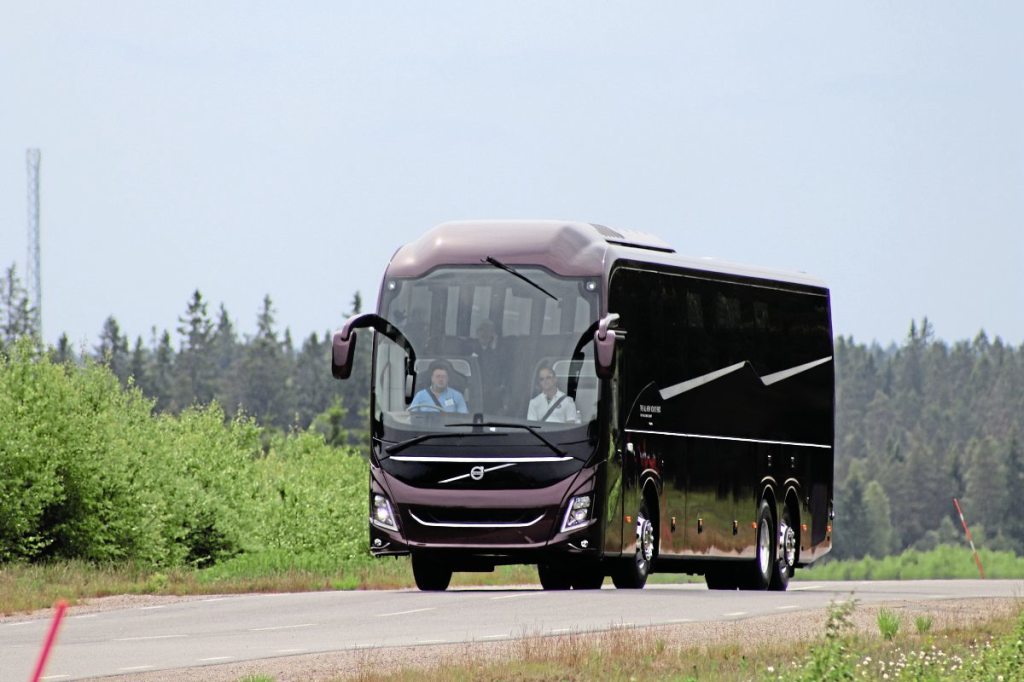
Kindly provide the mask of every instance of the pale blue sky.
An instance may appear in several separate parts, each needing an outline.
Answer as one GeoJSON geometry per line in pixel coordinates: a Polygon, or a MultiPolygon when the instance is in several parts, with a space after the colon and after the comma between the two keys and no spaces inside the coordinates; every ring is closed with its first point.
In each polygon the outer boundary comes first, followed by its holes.
{"type": "Polygon", "coordinates": [[[0,0],[0,266],[15,262],[24,277],[26,253],[26,147],[42,149],[43,318],[47,341],[66,330],[74,341],[94,344],[104,319],[113,313],[132,339],[154,326],[173,329],[193,289],[226,306],[243,333],[252,331],[263,294],[272,294],[280,321],[298,339],[337,326],[356,289],[372,307],[383,269],[395,249],[440,221],[469,218],[565,218],[654,232],[683,253],[811,272],[833,287],[834,331],[864,341],[903,340],[911,319],[927,315],[944,340],[971,338],[982,328],[1016,345],[1024,341],[1024,40],[1024,4],[947,2],[835,3],[527,2],[22,2],[0,0]]]}

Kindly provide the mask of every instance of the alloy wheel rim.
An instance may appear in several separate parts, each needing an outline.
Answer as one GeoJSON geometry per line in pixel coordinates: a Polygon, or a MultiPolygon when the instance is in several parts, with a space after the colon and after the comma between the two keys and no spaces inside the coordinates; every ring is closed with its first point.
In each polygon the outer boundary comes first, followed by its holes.
{"type": "Polygon", "coordinates": [[[762,521],[759,528],[758,537],[758,558],[760,570],[762,575],[768,575],[768,571],[770,560],[770,548],[771,540],[767,522],[762,521]]]}
{"type": "Polygon", "coordinates": [[[638,543],[638,562],[644,564],[653,558],[654,544],[654,530],[653,525],[650,520],[643,516],[638,517],[637,529],[638,543]]]}

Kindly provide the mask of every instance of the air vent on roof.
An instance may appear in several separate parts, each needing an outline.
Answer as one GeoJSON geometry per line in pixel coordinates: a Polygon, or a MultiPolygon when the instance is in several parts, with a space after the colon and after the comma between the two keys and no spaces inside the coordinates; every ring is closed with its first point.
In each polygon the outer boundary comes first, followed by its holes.
{"type": "Polygon", "coordinates": [[[615,240],[623,240],[623,235],[616,231],[606,226],[591,223],[592,225],[599,233],[608,238],[615,240]]]}
{"type": "Polygon", "coordinates": [[[602,235],[608,243],[668,253],[675,253],[675,249],[656,236],[643,232],[628,230],[617,231],[602,225],[591,223],[592,227],[602,235]]]}

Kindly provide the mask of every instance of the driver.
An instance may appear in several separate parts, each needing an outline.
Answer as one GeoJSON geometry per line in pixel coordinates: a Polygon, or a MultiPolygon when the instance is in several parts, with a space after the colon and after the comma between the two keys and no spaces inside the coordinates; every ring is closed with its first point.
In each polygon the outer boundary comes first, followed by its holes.
{"type": "Polygon", "coordinates": [[[442,361],[433,361],[430,366],[431,386],[418,391],[409,407],[410,412],[435,412],[468,413],[467,405],[464,398],[460,392],[448,386],[448,364],[442,361]]]}
{"type": "Polygon", "coordinates": [[[555,375],[551,367],[545,364],[539,368],[537,376],[540,393],[529,402],[527,419],[531,421],[541,421],[565,423],[575,423],[579,421],[575,404],[573,399],[558,389],[555,375]]]}

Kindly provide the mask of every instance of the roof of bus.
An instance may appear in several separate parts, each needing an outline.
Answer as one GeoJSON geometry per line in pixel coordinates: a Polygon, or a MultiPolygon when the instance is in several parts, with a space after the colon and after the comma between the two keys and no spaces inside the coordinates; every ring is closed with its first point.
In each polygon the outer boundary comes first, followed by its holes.
{"type": "Polygon", "coordinates": [[[418,239],[401,247],[392,258],[387,277],[408,277],[419,276],[440,265],[480,264],[487,256],[509,265],[539,265],[563,276],[600,276],[606,274],[613,263],[622,260],[647,263],[825,288],[823,281],[811,275],[732,263],[716,259],[681,256],[664,241],[648,233],[610,228],[598,224],[553,220],[474,220],[441,223],[418,239]]]}

